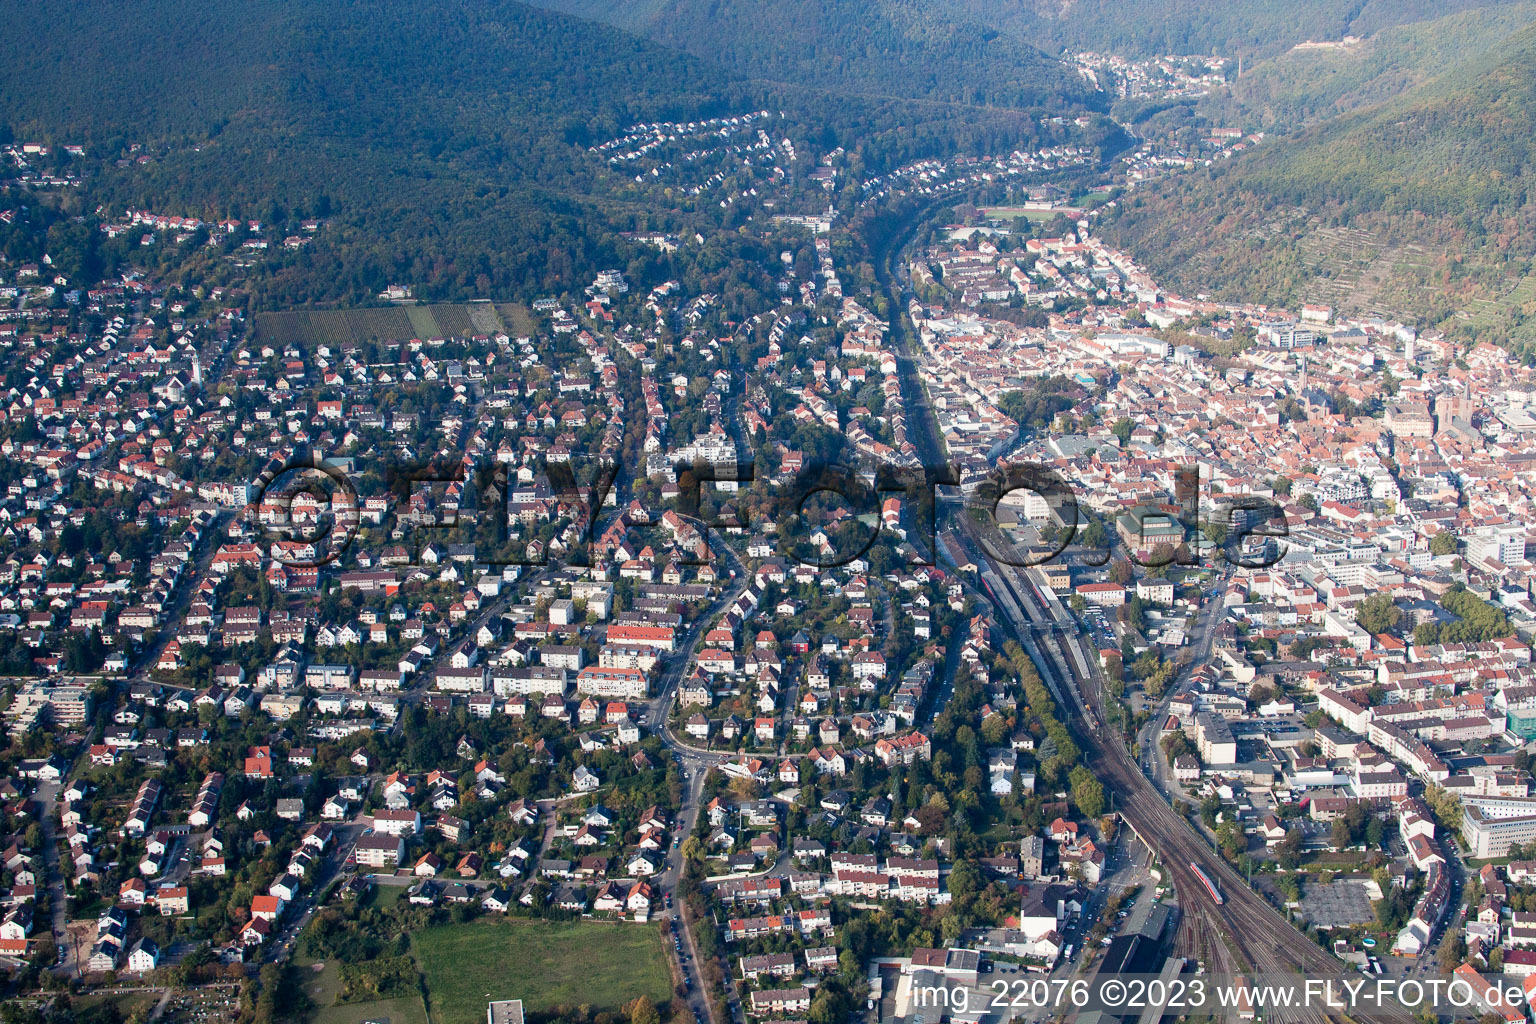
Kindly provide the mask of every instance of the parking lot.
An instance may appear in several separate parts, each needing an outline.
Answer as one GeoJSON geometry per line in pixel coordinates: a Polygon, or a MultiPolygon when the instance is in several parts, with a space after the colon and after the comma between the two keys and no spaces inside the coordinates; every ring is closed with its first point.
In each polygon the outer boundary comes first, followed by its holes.
{"type": "Polygon", "coordinates": [[[1348,927],[1374,922],[1375,914],[1363,881],[1358,879],[1339,879],[1325,885],[1313,881],[1305,884],[1299,912],[1308,922],[1322,928],[1348,927]]]}

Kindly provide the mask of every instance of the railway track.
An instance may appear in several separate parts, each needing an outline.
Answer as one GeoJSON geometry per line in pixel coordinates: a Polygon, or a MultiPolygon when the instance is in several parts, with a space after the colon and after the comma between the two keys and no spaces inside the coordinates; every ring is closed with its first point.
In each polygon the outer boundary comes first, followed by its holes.
{"type": "MultiPolygon", "coordinates": [[[[1308,940],[1214,855],[1183,818],[1170,807],[1131,760],[1118,737],[1105,737],[1100,725],[1104,699],[1094,660],[1056,651],[1056,637],[1038,644],[1035,639],[1062,630],[1069,631],[1061,642],[1069,648],[1078,641],[1071,624],[1055,622],[1026,579],[1011,579],[1018,571],[985,556],[986,548],[976,543],[981,579],[1002,620],[1029,654],[1060,705],[1079,721],[1090,767],[1116,796],[1121,815],[1159,858],[1180,899],[1181,919],[1175,945],[1216,973],[1230,977],[1249,971],[1272,975],[1335,976],[1344,973],[1344,964],[1308,940]],[[1187,866],[1193,862],[1205,863],[1228,897],[1218,906],[1187,866]]],[[[926,390],[915,369],[901,313],[893,315],[891,340],[914,428],[913,439],[927,465],[942,465],[946,460],[944,443],[926,400],[926,390]]],[[[904,297],[893,270],[896,258],[922,219],[915,213],[907,230],[893,235],[873,256],[878,281],[888,293],[894,310],[904,309],[904,297]]],[[[1405,1012],[1355,1012],[1348,1016],[1310,1009],[1265,1011],[1264,1020],[1314,1024],[1333,1020],[1409,1024],[1413,1018],[1405,1012]]],[[[966,515],[956,516],[965,535],[975,544],[975,526],[966,515]]]]}
{"type": "MultiPolygon", "coordinates": [[[[1325,977],[1345,974],[1345,965],[1302,934],[1203,842],[1190,825],[1158,794],[1130,757],[1118,737],[1106,736],[1101,728],[1106,697],[1092,661],[1083,654],[1076,634],[1052,620],[1028,577],[1009,566],[988,565],[984,578],[1008,621],[1062,707],[1079,720],[1089,766],[1116,796],[1116,808],[1130,827],[1157,853],[1162,867],[1178,895],[1181,915],[1175,948],[1219,976],[1255,975],[1325,977]],[[1219,904],[1189,866],[1199,862],[1224,893],[1219,904]]],[[[1405,1013],[1356,1011],[1348,1018],[1309,1008],[1271,1009],[1265,1019],[1306,1024],[1344,1019],[1405,1024],[1412,1018],[1405,1013]]]]}

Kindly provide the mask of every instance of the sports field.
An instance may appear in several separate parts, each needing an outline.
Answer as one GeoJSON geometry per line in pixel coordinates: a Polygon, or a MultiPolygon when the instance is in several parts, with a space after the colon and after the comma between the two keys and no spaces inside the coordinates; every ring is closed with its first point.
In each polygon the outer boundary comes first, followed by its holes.
{"type": "Polygon", "coordinates": [[[464,924],[441,925],[413,934],[412,949],[425,979],[431,1024],[478,1024],[485,1019],[487,1000],[520,998],[528,1012],[563,1005],[589,1005],[595,1010],[616,1009],[642,993],[662,1005],[672,996],[670,974],[659,930],[653,925],[576,922],[558,923],[487,917],[464,924]]]}

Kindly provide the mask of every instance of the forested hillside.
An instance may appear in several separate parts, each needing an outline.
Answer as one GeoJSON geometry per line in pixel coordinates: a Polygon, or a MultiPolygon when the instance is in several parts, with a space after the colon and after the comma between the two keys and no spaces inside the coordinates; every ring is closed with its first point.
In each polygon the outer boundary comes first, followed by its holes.
{"type": "Polygon", "coordinates": [[[1472,9],[1498,6],[1511,0],[1250,0],[1218,5],[1205,0],[934,0],[926,4],[905,0],[781,2],[762,0],[537,0],[543,6],[608,23],[643,34],[753,76],[842,87],[856,92],[946,98],[991,96],[987,103],[1028,97],[1019,90],[1062,89],[1053,70],[1039,61],[1040,52],[1095,50],[1136,57],[1166,54],[1240,54],[1251,61],[1285,52],[1299,42],[1371,35],[1382,29],[1472,9]]]}
{"type": "Polygon", "coordinates": [[[969,106],[879,95],[859,98],[758,81],[611,27],[504,0],[478,2],[353,0],[307,5],[264,0],[103,0],[99,3],[0,0],[7,31],[0,34],[0,131],[33,140],[88,144],[95,154],[132,156],[91,182],[91,202],[119,212],[128,205],[209,218],[236,215],[272,224],[323,215],[331,225],[299,262],[262,284],[262,301],[270,307],[309,301],[358,301],[399,280],[431,298],[509,297],[585,284],[595,266],[622,265],[632,249],[618,237],[625,230],[686,227],[687,217],[730,214],[664,203],[637,190],[587,149],[635,122],[696,119],[768,108],[784,111],[783,132],[821,148],[843,145],[868,169],[957,152],[1005,152],[1039,137],[1041,113],[1077,112],[1086,93],[1052,61],[1026,53],[1015,77],[999,77],[998,96],[1031,108],[969,106]],[[1033,91],[1028,77],[1037,72],[1059,89],[1033,91]]]}
{"type": "Polygon", "coordinates": [[[611,22],[749,77],[874,96],[931,99],[964,104],[1024,108],[1100,102],[1079,76],[1019,37],[999,33],[982,17],[971,17],[952,4],[897,0],[801,0],[789,4],[780,0],[650,0],[638,4],[608,0],[541,0],[546,6],[611,22]]]}
{"type": "Polygon", "coordinates": [[[1520,0],[1387,28],[1347,48],[1295,50],[1265,61],[1249,63],[1243,76],[1230,82],[1227,88],[1191,104],[1199,114],[1215,122],[1252,129],[1288,131],[1388,102],[1468,61],[1479,61],[1524,28],[1536,22],[1536,3],[1520,0]]]}
{"type": "Polygon", "coordinates": [[[613,240],[594,226],[586,200],[606,171],[577,145],[635,119],[707,115],[740,100],[727,80],[697,61],[619,32],[501,0],[465,6],[436,0],[404,5],[368,0],[302,5],[259,0],[146,0],[87,4],[45,0],[3,4],[7,31],[0,34],[0,121],[25,138],[84,143],[107,153],[137,143],[147,158],[96,184],[98,197],[205,217],[237,213],[271,222],[286,215],[333,216],[337,231],[289,281],[271,282],[273,301],[366,296],[394,279],[418,282],[443,295],[475,290],[474,281],[503,293],[566,279],[576,264],[601,257],[613,240]]]}
{"type": "Polygon", "coordinates": [[[291,5],[268,0],[139,0],[78,4],[60,0],[1,4],[8,29],[0,40],[0,90],[8,122],[18,131],[153,138],[177,131],[197,132],[240,124],[332,141],[407,146],[406,155],[460,153],[513,157],[518,174],[538,171],[548,144],[610,133],[635,117],[685,117],[712,112],[734,97],[717,70],[603,26],[578,22],[508,0],[456,4],[435,0],[405,6],[377,0],[340,0],[322,5],[291,5]],[[537,147],[533,157],[510,151],[514,145],[537,147]]]}
{"type": "Polygon", "coordinates": [[[1275,135],[1243,157],[1127,198],[1102,228],[1109,237],[1133,248],[1177,289],[1286,303],[1321,294],[1345,308],[1411,316],[1466,332],[1516,332],[1532,311],[1496,308],[1525,275],[1536,244],[1536,212],[1526,186],[1535,154],[1529,128],[1536,110],[1536,26],[1527,25],[1480,54],[1442,65],[1438,75],[1387,102],[1326,121],[1294,138],[1275,135]]]}
{"type": "Polygon", "coordinates": [[[1391,101],[1469,61],[1479,62],[1536,19],[1536,2],[1519,0],[1391,27],[1346,45],[1292,50],[1261,61],[1248,61],[1242,76],[1230,75],[1225,86],[1200,96],[1129,98],[1116,101],[1113,116],[1149,139],[1175,138],[1187,145],[1216,126],[1288,136],[1338,116],[1368,110],[1391,101]]]}
{"type": "Polygon", "coordinates": [[[1168,54],[1222,54],[1252,59],[1276,55],[1303,41],[1337,40],[1347,35],[1365,37],[1387,27],[1419,21],[1463,10],[1497,5],[1505,0],[1246,0],[1240,3],[1213,3],[1208,0],[986,0],[948,0],[952,6],[993,28],[1033,42],[1050,52],[1057,48],[1116,52],[1126,56],[1168,54]]]}

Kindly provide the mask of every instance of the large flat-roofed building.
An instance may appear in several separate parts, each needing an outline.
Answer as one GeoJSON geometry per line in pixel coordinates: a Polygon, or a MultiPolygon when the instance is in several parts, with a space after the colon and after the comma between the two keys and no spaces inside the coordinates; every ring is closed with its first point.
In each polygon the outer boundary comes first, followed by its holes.
{"type": "Polygon", "coordinates": [[[372,834],[359,838],[355,848],[356,861],[359,866],[373,868],[391,868],[398,867],[404,855],[404,842],[398,835],[372,834]]]}
{"type": "Polygon", "coordinates": [[[26,683],[21,686],[5,711],[5,717],[10,720],[9,730],[14,736],[37,728],[45,722],[64,727],[72,727],[84,724],[91,716],[94,706],[90,691],[86,687],[69,685],[49,686],[39,683],[26,683]]]}
{"type": "Polygon", "coordinates": [[[1202,712],[1196,715],[1196,743],[1202,759],[1206,764],[1230,765],[1236,761],[1237,755],[1235,738],[1229,723],[1220,716],[1202,712]]]}
{"type": "Polygon", "coordinates": [[[52,719],[55,724],[67,726],[83,724],[90,716],[93,708],[93,699],[88,688],[79,686],[59,686],[48,691],[48,700],[52,719]]]}
{"type": "Polygon", "coordinates": [[[1474,795],[1463,796],[1463,837],[1470,849],[1471,856],[1478,859],[1505,856],[1514,844],[1525,846],[1536,840],[1536,798],[1503,797],[1474,795]]]}
{"type": "Polygon", "coordinates": [[[524,1016],[522,1003],[520,999],[491,1001],[488,1005],[487,1016],[487,1024],[524,1024],[524,1016]]]}
{"type": "Polygon", "coordinates": [[[1466,538],[1467,559],[1474,563],[1486,560],[1496,561],[1509,566],[1525,565],[1526,530],[1521,524],[1477,526],[1466,538]]]}
{"type": "Polygon", "coordinates": [[[1288,350],[1311,348],[1318,342],[1317,332],[1302,327],[1295,322],[1273,322],[1259,325],[1257,332],[1259,341],[1273,348],[1288,350]]]}

